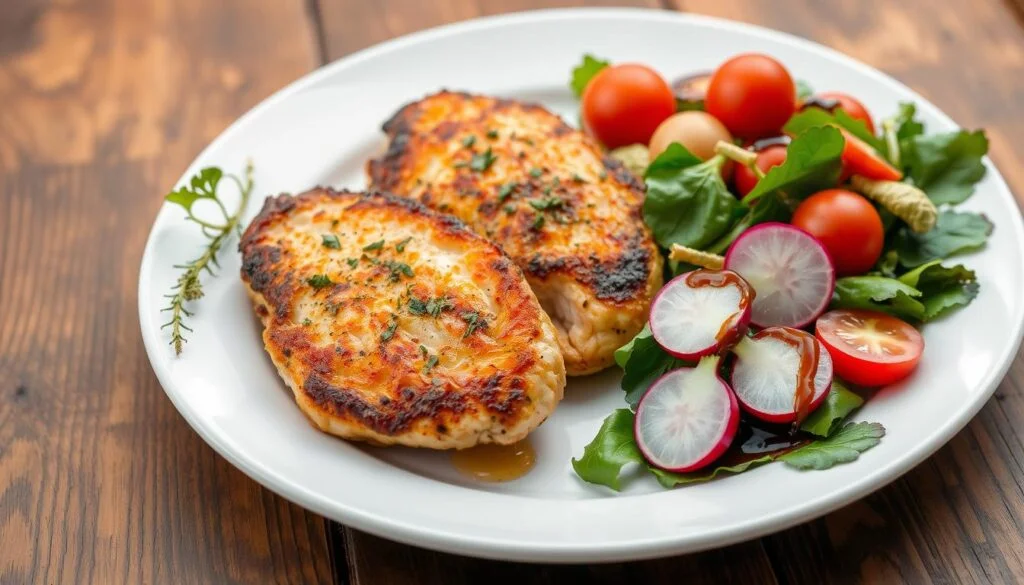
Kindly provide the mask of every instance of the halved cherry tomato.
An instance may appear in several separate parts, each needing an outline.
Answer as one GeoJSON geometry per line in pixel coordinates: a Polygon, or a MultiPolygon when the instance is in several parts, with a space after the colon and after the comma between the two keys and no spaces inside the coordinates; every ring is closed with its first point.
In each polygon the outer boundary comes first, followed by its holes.
{"type": "Polygon", "coordinates": [[[903,177],[902,173],[887,162],[869,145],[851,134],[845,130],[841,130],[846,142],[842,153],[843,171],[839,182],[843,182],[851,175],[860,175],[869,179],[881,181],[898,181],[903,177]]]}
{"type": "Polygon", "coordinates": [[[875,127],[871,115],[862,103],[858,100],[850,95],[839,92],[824,92],[814,96],[821,100],[827,101],[832,100],[838,103],[838,107],[844,110],[850,117],[863,121],[870,133],[875,135],[875,127]]]}
{"type": "Polygon", "coordinates": [[[720,120],[734,135],[745,138],[755,138],[776,134],[793,114],[796,106],[796,89],[791,76],[784,66],[773,58],[760,54],[742,54],[727,60],[714,72],[708,86],[705,98],[705,110],[720,120]]]}
{"type": "Polygon", "coordinates": [[[861,195],[844,189],[830,189],[816,193],[805,200],[796,208],[791,223],[816,237],[827,250],[833,262],[838,276],[861,274],[870,270],[878,260],[884,244],[884,228],[879,214],[873,205],[861,195]]]}
{"type": "Polygon", "coordinates": [[[591,79],[584,90],[582,98],[582,115],[585,128],[609,149],[640,143],[646,145],[659,124],[674,113],[676,108],[675,99],[671,87],[658,73],[648,67],[637,64],[623,64],[606,67],[591,79]]]}
{"type": "Polygon", "coordinates": [[[846,381],[863,386],[879,386],[893,383],[908,376],[916,367],[924,348],[924,339],[914,327],[895,317],[879,312],[864,310],[833,310],[819,317],[816,324],[816,335],[829,352],[833,361],[835,373],[846,381]]]}
{"type": "MultiPolygon", "coordinates": [[[[767,173],[768,170],[783,163],[786,158],[786,146],[782,144],[766,147],[760,151],[756,160],[757,167],[763,172],[767,173]]],[[[747,195],[756,185],[758,178],[752,170],[743,165],[736,165],[734,176],[734,183],[738,194],[741,198],[747,195]]]]}

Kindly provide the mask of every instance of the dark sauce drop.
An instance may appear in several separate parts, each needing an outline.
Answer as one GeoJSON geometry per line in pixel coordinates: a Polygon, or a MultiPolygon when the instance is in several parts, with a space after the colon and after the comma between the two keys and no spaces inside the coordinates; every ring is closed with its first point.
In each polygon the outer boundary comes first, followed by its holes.
{"type": "Polygon", "coordinates": [[[735,313],[725,320],[716,334],[715,338],[720,347],[729,347],[735,344],[746,332],[744,327],[736,327],[736,322],[749,307],[753,301],[755,293],[748,283],[735,272],[727,270],[708,270],[700,269],[690,272],[687,276],[685,281],[687,285],[693,288],[711,287],[718,288],[733,286],[737,288],[740,292],[739,311],[735,313]]]}
{"type": "Polygon", "coordinates": [[[810,442],[810,438],[803,434],[793,433],[791,425],[775,425],[763,422],[744,415],[741,421],[737,434],[729,448],[715,464],[715,466],[734,466],[761,458],[766,455],[780,455],[786,452],[800,447],[810,442]]]}
{"type": "Polygon", "coordinates": [[[798,352],[800,358],[797,376],[797,387],[794,396],[794,410],[797,416],[793,424],[795,429],[809,415],[809,408],[815,394],[815,376],[820,355],[820,345],[813,335],[803,331],[786,327],[773,327],[757,333],[754,338],[773,338],[788,344],[798,352]]]}

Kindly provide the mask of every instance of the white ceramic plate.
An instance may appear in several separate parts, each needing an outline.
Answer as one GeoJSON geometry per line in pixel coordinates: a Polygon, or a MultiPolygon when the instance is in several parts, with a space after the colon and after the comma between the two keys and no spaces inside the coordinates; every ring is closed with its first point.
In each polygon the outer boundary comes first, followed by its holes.
{"type": "MultiPolygon", "coordinates": [[[[323,435],[308,424],[262,350],[259,329],[238,277],[239,258],[232,244],[223,256],[221,277],[209,279],[191,324],[195,330],[181,357],[175,357],[160,326],[162,295],[177,277],[170,267],[194,256],[203,242],[179,209],[164,205],[147,242],[138,285],[142,333],[152,366],[171,400],[196,431],[223,456],[263,485],[300,505],[350,526],[399,541],[474,556],[545,562],[604,561],[648,558],[714,547],[766,534],[814,518],[876,490],[922,461],[953,436],[985,403],[1007,370],[1019,345],[1024,317],[1024,236],[1020,212],[1000,175],[990,165],[987,177],[964,208],[985,212],[997,225],[985,251],[961,259],[978,273],[982,292],[970,307],[924,329],[927,347],[919,371],[907,382],[879,393],[857,417],[882,422],[889,431],[883,442],[854,463],[819,472],[799,472],[779,464],[705,484],[665,491],[644,477],[619,494],[578,481],[570,468],[570,457],[580,454],[608,412],[623,405],[617,370],[570,382],[563,404],[532,437],[540,461],[523,479],[503,484],[477,484],[454,472],[445,453],[364,447],[323,435]]],[[[255,164],[256,193],[245,218],[255,215],[265,194],[298,192],[317,184],[363,187],[363,162],[385,145],[378,126],[400,105],[441,88],[455,88],[541,102],[573,121],[577,107],[566,85],[570,70],[586,51],[615,60],[646,62],[670,77],[713,67],[728,56],[745,50],[771,53],[816,88],[851,92],[879,117],[890,114],[900,100],[913,100],[932,131],[955,128],[954,123],[920,96],[881,73],[821,46],[760,28],[670,12],[615,9],[543,11],[483,19],[435,29],[379,45],[327,66],[287,87],[238,120],[196,159],[183,178],[210,164],[238,173],[250,156],[255,164]]]]}

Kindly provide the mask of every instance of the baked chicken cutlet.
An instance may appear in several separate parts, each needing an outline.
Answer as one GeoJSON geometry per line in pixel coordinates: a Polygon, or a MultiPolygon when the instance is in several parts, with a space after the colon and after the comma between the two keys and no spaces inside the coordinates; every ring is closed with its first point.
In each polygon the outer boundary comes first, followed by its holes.
{"type": "Polygon", "coordinates": [[[269,197],[241,238],[242,276],[262,323],[265,348],[300,407],[318,429],[344,438],[428,448],[465,448],[481,443],[507,444],[522,439],[551,413],[564,394],[565,370],[553,327],[518,268],[498,247],[473,233],[457,219],[433,212],[415,201],[379,193],[358,193],[319,188],[294,196],[269,197]]]}
{"type": "Polygon", "coordinates": [[[651,298],[662,283],[662,260],[641,215],[644,192],[640,181],[620,164],[604,155],[597,143],[541,106],[477,95],[444,91],[405,106],[382,126],[390,141],[386,154],[367,163],[371,186],[413,198],[435,209],[456,215],[478,233],[497,243],[523,270],[542,306],[554,322],[568,375],[584,375],[612,365],[614,351],[632,338],[646,323],[651,298]]]}

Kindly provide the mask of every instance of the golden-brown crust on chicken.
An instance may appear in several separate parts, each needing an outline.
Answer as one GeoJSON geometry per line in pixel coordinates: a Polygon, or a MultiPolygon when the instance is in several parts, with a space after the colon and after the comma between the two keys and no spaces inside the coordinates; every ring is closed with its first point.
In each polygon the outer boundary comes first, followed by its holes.
{"type": "Polygon", "coordinates": [[[518,269],[497,247],[472,233],[455,218],[438,214],[413,201],[380,193],[356,193],[320,188],[295,196],[269,197],[241,239],[242,276],[264,327],[263,338],[269,355],[303,411],[318,428],[335,435],[378,443],[441,448],[464,448],[479,443],[510,443],[522,438],[546,418],[562,397],[566,376],[552,326],[518,269]]]}
{"type": "Polygon", "coordinates": [[[582,375],[612,365],[614,351],[633,337],[645,324],[651,299],[661,282],[662,260],[641,215],[643,187],[639,180],[619,163],[604,155],[595,142],[541,106],[505,99],[444,91],[403,107],[382,127],[391,141],[383,157],[368,162],[367,170],[373,187],[404,195],[464,220],[474,231],[493,240],[521,267],[541,303],[554,322],[569,375],[582,375]]]}

